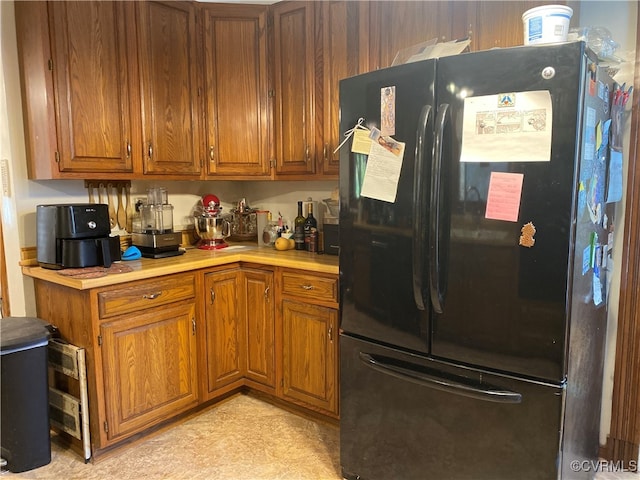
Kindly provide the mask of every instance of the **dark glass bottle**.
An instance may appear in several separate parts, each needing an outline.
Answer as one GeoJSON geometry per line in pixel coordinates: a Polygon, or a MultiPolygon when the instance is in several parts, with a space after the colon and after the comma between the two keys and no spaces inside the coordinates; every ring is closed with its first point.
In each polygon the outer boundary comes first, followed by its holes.
{"type": "Polygon", "coordinates": [[[302,201],[298,201],[298,212],[297,216],[294,221],[294,234],[295,250],[305,250],[305,233],[304,228],[305,218],[302,211],[302,201]]]}
{"type": "Polygon", "coordinates": [[[310,250],[309,246],[311,233],[313,228],[317,230],[317,222],[313,214],[313,204],[309,201],[308,208],[308,214],[304,222],[304,233],[305,249],[310,250]]]}

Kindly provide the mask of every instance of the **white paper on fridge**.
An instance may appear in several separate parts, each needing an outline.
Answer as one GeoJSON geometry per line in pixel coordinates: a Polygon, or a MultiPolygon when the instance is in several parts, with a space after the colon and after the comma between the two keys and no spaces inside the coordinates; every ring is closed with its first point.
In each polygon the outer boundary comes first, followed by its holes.
{"type": "Polygon", "coordinates": [[[465,98],[464,103],[461,162],[549,162],[551,157],[552,117],[552,105],[549,91],[515,92],[465,98]]]}
{"type": "Polygon", "coordinates": [[[395,202],[400,174],[404,155],[405,143],[395,141],[392,137],[381,136],[379,130],[373,129],[371,135],[373,139],[369,153],[361,192],[361,196],[393,203],[395,202]]]}

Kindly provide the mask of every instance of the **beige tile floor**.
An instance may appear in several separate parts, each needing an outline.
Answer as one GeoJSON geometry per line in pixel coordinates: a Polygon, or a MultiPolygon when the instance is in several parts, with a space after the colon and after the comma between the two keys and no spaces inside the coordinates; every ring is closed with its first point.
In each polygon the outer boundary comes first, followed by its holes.
{"type": "MultiPolygon", "coordinates": [[[[19,474],[5,473],[3,479],[64,480],[198,480],[341,480],[339,461],[339,431],[336,426],[304,418],[248,395],[236,396],[160,433],[155,434],[132,446],[115,452],[95,463],[84,464],[79,455],[63,448],[54,439],[52,443],[52,462],[46,466],[19,474]]],[[[640,474],[607,472],[596,474],[596,480],[640,480],[640,474]]]]}

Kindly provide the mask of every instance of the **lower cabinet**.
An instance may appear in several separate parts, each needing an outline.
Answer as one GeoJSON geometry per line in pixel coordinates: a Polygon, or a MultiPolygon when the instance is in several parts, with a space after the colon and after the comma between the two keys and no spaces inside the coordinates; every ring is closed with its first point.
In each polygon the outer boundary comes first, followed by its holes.
{"type": "Polygon", "coordinates": [[[139,431],[197,405],[197,363],[195,317],[195,305],[191,302],[153,309],[101,324],[100,329],[102,344],[106,421],[104,427],[109,439],[116,439],[139,431]]]}
{"type": "Polygon", "coordinates": [[[273,278],[273,271],[238,267],[209,271],[204,274],[204,309],[205,339],[204,352],[206,368],[206,382],[205,399],[210,399],[242,384],[247,379],[267,388],[267,392],[272,392],[275,384],[275,353],[274,349],[275,329],[275,318],[273,278]]]}
{"type": "Polygon", "coordinates": [[[336,393],[337,373],[337,313],[335,309],[289,300],[282,300],[282,378],[283,396],[333,413],[337,413],[337,397],[336,393]]]}
{"type": "Polygon", "coordinates": [[[281,299],[282,369],[281,376],[282,398],[308,407],[334,417],[338,417],[338,280],[336,275],[322,274],[312,274],[301,270],[283,269],[280,273],[281,299]]]}

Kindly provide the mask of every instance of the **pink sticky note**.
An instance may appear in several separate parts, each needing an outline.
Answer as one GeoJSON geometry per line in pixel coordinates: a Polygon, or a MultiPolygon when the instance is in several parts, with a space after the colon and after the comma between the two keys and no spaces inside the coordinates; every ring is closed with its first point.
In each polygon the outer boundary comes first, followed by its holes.
{"type": "Polygon", "coordinates": [[[491,172],[485,218],[490,219],[502,220],[516,222],[518,218],[524,174],[517,173],[491,172]]]}

